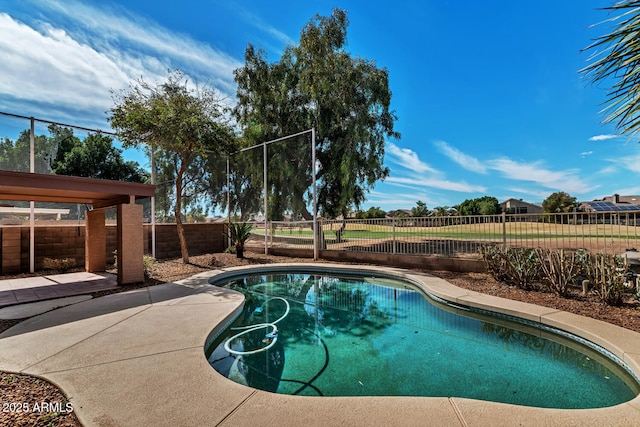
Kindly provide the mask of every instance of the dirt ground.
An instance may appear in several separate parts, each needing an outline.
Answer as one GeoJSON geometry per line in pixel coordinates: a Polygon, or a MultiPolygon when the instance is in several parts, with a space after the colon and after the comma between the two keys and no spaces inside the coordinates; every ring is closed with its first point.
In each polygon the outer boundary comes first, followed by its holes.
{"type": "MultiPolygon", "coordinates": [[[[593,293],[584,297],[578,289],[572,290],[567,298],[562,298],[550,293],[534,290],[526,291],[497,281],[487,274],[475,273],[456,273],[445,271],[423,271],[442,278],[459,287],[487,294],[554,308],[594,318],[640,332],[640,311],[638,302],[631,295],[621,307],[611,307],[601,303],[593,293]]],[[[116,292],[120,292],[140,287],[175,281],[186,278],[203,271],[219,268],[243,265],[289,262],[310,262],[310,259],[283,257],[247,252],[244,259],[239,259],[233,254],[217,253],[190,257],[190,264],[184,264],[180,259],[164,260],[155,265],[146,283],[123,287],[117,290],[100,292],[92,296],[97,297],[116,292]]],[[[36,402],[66,402],[66,396],[58,389],[46,381],[31,376],[0,372],[0,403],[26,403],[31,406],[36,402]]],[[[70,427],[81,426],[74,413],[65,411],[44,413],[30,412],[20,412],[16,410],[1,413],[0,426],[59,426],[70,427]]],[[[0,321],[0,332],[23,320],[0,321]]]]}

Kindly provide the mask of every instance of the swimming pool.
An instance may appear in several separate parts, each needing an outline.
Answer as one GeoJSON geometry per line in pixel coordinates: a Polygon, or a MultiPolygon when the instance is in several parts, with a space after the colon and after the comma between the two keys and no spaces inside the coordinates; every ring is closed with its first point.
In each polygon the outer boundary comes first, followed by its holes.
{"type": "Polygon", "coordinates": [[[206,350],[209,361],[216,370],[234,381],[256,388],[278,393],[317,396],[430,396],[463,397],[528,406],[556,408],[591,408],[611,406],[633,399],[638,393],[638,382],[631,371],[624,368],[614,355],[585,340],[576,341],[570,335],[530,321],[515,321],[507,316],[496,316],[467,306],[446,304],[426,296],[423,289],[416,284],[387,275],[359,275],[343,270],[329,274],[318,271],[277,271],[215,279],[212,284],[229,286],[245,294],[245,305],[235,322],[212,338],[206,350]]]}

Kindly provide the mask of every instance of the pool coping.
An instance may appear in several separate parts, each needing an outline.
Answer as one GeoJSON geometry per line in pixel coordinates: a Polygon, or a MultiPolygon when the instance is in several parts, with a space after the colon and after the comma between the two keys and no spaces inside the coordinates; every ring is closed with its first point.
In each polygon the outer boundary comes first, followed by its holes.
{"type": "Polygon", "coordinates": [[[399,268],[325,263],[291,263],[287,264],[268,264],[212,270],[183,280],[94,299],[31,318],[0,334],[0,370],[40,376],[56,384],[68,395],[78,417],[84,425],[245,425],[258,423],[268,425],[423,425],[431,422],[441,425],[633,425],[640,417],[640,395],[628,402],[608,408],[573,410],[536,408],[458,398],[390,397],[309,397],[280,395],[249,388],[226,379],[212,369],[204,356],[204,347],[211,336],[226,325],[242,307],[243,299],[239,293],[207,284],[210,278],[222,274],[269,269],[287,270],[304,269],[355,270],[372,274],[378,272],[407,279],[422,286],[426,292],[459,304],[521,317],[568,331],[594,342],[621,358],[636,375],[640,377],[640,334],[611,324],[558,310],[486,295],[456,287],[442,279],[427,274],[399,268]]]}

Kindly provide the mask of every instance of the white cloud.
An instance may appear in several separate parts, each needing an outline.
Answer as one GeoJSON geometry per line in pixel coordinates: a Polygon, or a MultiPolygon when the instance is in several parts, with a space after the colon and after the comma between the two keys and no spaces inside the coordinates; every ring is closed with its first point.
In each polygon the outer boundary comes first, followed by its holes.
{"type": "MultiPolygon", "coordinates": [[[[633,187],[621,188],[614,192],[614,194],[627,195],[640,195],[640,186],[635,186],[633,187]]],[[[635,203],[640,204],[640,199],[635,202],[635,203]]]]}
{"type": "Polygon", "coordinates": [[[446,156],[465,169],[471,171],[483,174],[487,173],[486,167],[477,159],[464,153],[457,149],[451,146],[445,141],[438,141],[434,144],[442,151],[442,153],[446,156]]]}
{"type": "Polygon", "coordinates": [[[441,179],[425,178],[388,177],[384,182],[394,185],[402,186],[406,186],[429,187],[452,191],[472,193],[475,192],[480,192],[482,193],[486,192],[486,187],[482,186],[468,184],[464,182],[455,182],[441,179]]]}
{"type": "Polygon", "coordinates": [[[635,173],[640,173],[640,154],[637,155],[625,156],[611,161],[615,163],[615,166],[611,166],[615,172],[621,169],[625,169],[635,173]]]}
{"type": "Polygon", "coordinates": [[[294,44],[294,41],[287,35],[276,28],[264,22],[261,18],[250,12],[245,9],[241,11],[243,16],[245,20],[255,27],[268,34],[278,41],[284,45],[289,45],[294,44]]]}
{"type": "MultiPolygon", "coordinates": [[[[509,187],[506,189],[512,192],[516,193],[532,196],[538,199],[542,200],[548,197],[552,193],[549,191],[539,190],[535,190],[519,187],[509,187]]],[[[520,198],[512,195],[506,198],[520,198]]]]}
{"type": "Polygon", "coordinates": [[[603,168],[598,171],[599,174],[602,174],[607,175],[616,173],[619,171],[619,167],[615,166],[611,165],[613,166],[608,166],[603,168]]]}
{"type": "Polygon", "coordinates": [[[542,167],[541,162],[525,163],[517,162],[507,158],[499,158],[488,162],[488,168],[501,172],[506,177],[513,180],[534,182],[547,188],[564,191],[571,193],[585,193],[593,189],[593,187],[580,179],[575,170],[561,171],[552,171],[542,167]]]}
{"type": "Polygon", "coordinates": [[[580,153],[580,156],[584,158],[585,157],[590,155],[593,154],[593,151],[587,151],[580,153]]]}
{"type": "Polygon", "coordinates": [[[434,202],[424,193],[384,193],[376,191],[372,191],[367,198],[366,206],[378,206],[385,210],[400,209],[409,209],[415,206],[418,200],[425,202],[429,206],[434,202]]]}
{"type": "Polygon", "coordinates": [[[18,114],[31,115],[34,110],[51,111],[44,118],[53,119],[62,111],[74,111],[77,117],[73,124],[82,124],[78,116],[83,116],[83,123],[90,117],[100,119],[104,125],[104,114],[113,104],[111,91],[126,88],[131,81],[141,77],[150,82],[164,81],[169,69],[181,69],[193,80],[213,86],[220,91],[223,97],[234,97],[235,89],[233,70],[243,64],[230,56],[186,35],[175,33],[149,20],[133,15],[122,9],[103,9],[73,1],[64,2],[49,1],[30,4],[34,11],[33,16],[47,16],[48,22],[39,21],[32,17],[27,17],[21,22],[5,13],[0,13],[0,50],[3,54],[0,70],[0,109],[18,114]],[[29,112],[24,110],[25,105],[30,106],[29,112]]]}
{"type": "Polygon", "coordinates": [[[62,30],[45,25],[41,32],[16,21],[6,14],[0,14],[0,49],[3,53],[3,65],[0,69],[0,93],[4,97],[29,100],[62,106],[72,105],[75,109],[104,112],[110,99],[109,88],[121,86],[126,77],[121,68],[104,55],[70,38],[68,34],[62,30]]]}
{"type": "Polygon", "coordinates": [[[426,173],[439,174],[439,171],[431,167],[419,159],[417,153],[410,149],[399,147],[393,143],[387,142],[386,147],[386,151],[390,156],[390,160],[401,167],[419,174],[426,173]]]}
{"type": "Polygon", "coordinates": [[[603,141],[611,139],[615,139],[620,137],[620,135],[614,134],[602,134],[604,135],[599,135],[593,136],[588,139],[590,141],[603,141]]]}

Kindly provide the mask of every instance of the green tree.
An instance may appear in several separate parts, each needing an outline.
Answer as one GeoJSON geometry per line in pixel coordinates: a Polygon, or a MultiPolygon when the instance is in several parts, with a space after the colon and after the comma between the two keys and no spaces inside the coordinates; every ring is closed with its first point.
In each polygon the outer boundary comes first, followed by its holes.
{"type": "MultiPolygon", "coordinates": [[[[222,154],[232,152],[235,138],[230,127],[226,122],[224,104],[213,89],[205,86],[192,87],[182,73],[175,71],[162,83],[153,85],[141,79],[131,83],[129,89],[113,95],[115,104],[110,110],[108,120],[123,140],[125,148],[144,146],[149,150],[158,150],[162,157],[167,174],[173,174],[175,185],[175,207],[174,211],[183,262],[188,263],[189,257],[182,221],[182,211],[184,192],[190,177],[187,172],[194,159],[206,157],[211,153],[222,154]]],[[[198,170],[198,176],[205,174],[205,170],[198,170]]]]}
{"type": "Polygon", "coordinates": [[[356,219],[364,219],[383,218],[386,216],[386,212],[379,207],[371,207],[366,211],[361,211],[356,212],[356,219]]]}
{"type": "MultiPolygon", "coordinates": [[[[5,137],[0,143],[0,169],[22,172],[30,172],[30,132],[28,129],[22,131],[15,141],[5,137]]],[[[36,173],[50,173],[53,160],[53,154],[56,150],[52,140],[45,135],[35,135],[34,140],[34,147],[35,151],[34,162],[34,169],[36,173]]]]}
{"type": "MultiPolygon", "coordinates": [[[[395,114],[390,110],[391,94],[388,81],[388,71],[377,67],[374,61],[353,57],[346,51],[348,19],[345,11],[335,8],[329,17],[315,16],[302,30],[299,45],[287,47],[277,63],[267,63],[265,52],[257,50],[250,43],[245,52],[245,65],[235,71],[235,79],[238,85],[238,102],[234,112],[241,127],[247,145],[299,132],[312,127],[316,129],[318,173],[318,201],[320,212],[327,217],[345,216],[352,207],[358,208],[365,199],[365,194],[376,182],[388,176],[388,169],[383,166],[385,138],[400,138],[394,130],[395,114]]],[[[273,179],[283,190],[275,196],[282,199],[279,205],[284,209],[299,210],[304,218],[312,218],[306,208],[308,201],[308,190],[311,184],[311,160],[308,146],[301,146],[299,150],[286,153],[286,160],[294,166],[289,169],[282,167],[273,179]]],[[[270,200],[275,198],[273,188],[270,200]]]]}
{"type": "Polygon", "coordinates": [[[435,216],[440,217],[453,215],[449,207],[447,206],[438,206],[433,209],[435,216]]]}
{"type": "Polygon", "coordinates": [[[429,211],[426,204],[420,200],[416,202],[416,206],[411,209],[411,213],[413,217],[426,217],[429,215],[429,211]]]}
{"type": "Polygon", "coordinates": [[[134,182],[147,182],[149,178],[148,173],[140,167],[138,163],[133,161],[124,161],[121,150],[113,146],[111,137],[99,134],[90,133],[83,141],[78,140],[75,145],[63,144],[59,145],[57,155],[52,170],[55,174],[134,182]]]}
{"type": "Polygon", "coordinates": [[[639,113],[640,109],[640,46],[637,42],[640,38],[640,3],[636,0],[623,0],[603,9],[608,11],[620,13],[615,17],[603,21],[609,24],[615,23],[613,30],[595,39],[593,43],[584,50],[593,52],[590,64],[580,71],[587,79],[595,83],[602,83],[611,84],[608,90],[606,108],[602,111],[606,112],[604,123],[616,122],[616,126],[621,132],[632,135],[640,131],[639,113]]]}
{"type": "Polygon", "coordinates": [[[501,213],[501,208],[497,198],[490,196],[484,196],[473,199],[468,199],[456,207],[460,215],[466,216],[467,215],[493,215],[501,213]]]}
{"type": "Polygon", "coordinates": [[[555,192],[546,198],[542,203],[543,211],[549,213],[554,213],[571,212],[578,204],[577,199],[571,196],[565,192],[555,192]]]}

